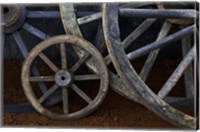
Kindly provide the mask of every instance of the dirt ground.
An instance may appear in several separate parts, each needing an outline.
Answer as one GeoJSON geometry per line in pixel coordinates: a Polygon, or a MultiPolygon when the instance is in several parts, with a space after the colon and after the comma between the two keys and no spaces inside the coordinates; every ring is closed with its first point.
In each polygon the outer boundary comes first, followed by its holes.
{"type": "MultiPolygon", "coordinates": [[[[88,128],[94,127],[107,128],[154,128],[152,129],[162,128],[166,129],[171,128],[179,128],[165,121],[143,106],[137,103],[130,101],[111,90],[110,88],[106,97],[102,105],[95,112],[84,118],[78,120],[72,121],[56,121],[50,120],[36,112],[26,113],[23,114],[5,113],[3,115],[4,126],[44,126],[42,127],[49,126],[57,127],[88,128]]],[[[26,98],[24,97],[23,92],[21,87],[20,72],[21,63],[17,61],[5,60],[4,65],[4,104],[16,102],[25,102],[26,98]]],[[[150,87],[154,87],[153,91],[157,91],[163,84],[169,76],[179,62],[181,60],[172,60],[166,59],[165,61],[155,64],[154,68],[151,73],[147,83],[150,87]],[[162,73],[162,76],[159,74],[162,73]]],[[[183,77],[176,86],[172,92],[172,95],[179,96],[184,96],[184,92],[183,77]]],[[[183,111],[193,116],[193,108],[179,108],[183,111]]],[[[136,69],[140,70],[141,64],[135,64],[136,69]]]]}

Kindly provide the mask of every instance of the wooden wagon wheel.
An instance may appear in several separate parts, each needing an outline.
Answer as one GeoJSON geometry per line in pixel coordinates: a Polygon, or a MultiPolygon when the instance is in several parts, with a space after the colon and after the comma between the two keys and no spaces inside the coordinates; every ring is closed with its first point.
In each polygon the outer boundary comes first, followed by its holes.
{"type": "MultiPolygon", "coordinates": [[[[61,5],[60,6],[60,12],[62,17],[61,17],[65,31],[68,34],[73,34],[79,36],[83,36],[79,26],[80,21],[84,23],[83,19],[86,22],[92,22],[101,19],[101,12],[99,12],[87,15],[80,18],[77,18],[75,13],[74,12],[74,4],[63,4],[61,5]]],[[[110,85],[112,89],[121,95],[133,101],[140,102],[140,100],[134,92],[133,90],[125,86],[122,80],[116,75],[111,71],[109,72],[110,76],[110,85]]],[[[135,40],[149,28],[156,20],[155,18],[149,18],[145,20],[122,42],[123,48],[125,49],[135,40]]],[[[155,5],[157,4],[154,2],[145,2],[147,3],[141,2],[134,2],[132,3],[121,3],[120,6],[121,9],[132,8],[140,8],[144,6],[155,5]]],[[[160,33],[161,34],[158,39],[160,39],[166,36],[172,24],[166,23],[163,29],[160,33]],[[163,30],[165,29],[166,31],[163,30]]],[[[177,101],[171,100],[171,98],[165,98],[165,100],[169,103],[173,105],[177,105],[177,101]]],[[[95,69],[94,62],[89,62],[88,61],[87,66],[95,71],[97,71],[95,69]]],[[[112,62],[109,55],[105,56],[105,60],[108,66],[112,62]]],[[[76,53],[81,57],[84,53],[80,50],[75,49],[76,53]]],[[[98,44],[102,43],[102,41],[101,40],[98,44]]],[[[99,46],[102,47],[104,46],[99,46]]]]}
{"type": "MultiPolygon", "coordinates": [[[[177,18],[175,17],[184,18],[196,18],[196,11],[190,11],[191,15],[186,15],[184,16],[177,12],[170,10],[174,13],[171,14],[167,11],[159,11],[153,12],[156,10],[148,10],[150,11],[130,9],[122,10],[118,9],[117,4],[103,4],[103,22],[104,34],[106,42],[107,47],[113,63],[119,75],[122,79],[124,83],[127,87],[132,88],[139,97],[141,99],[141,103],[149,109],[151,110],[162,118],[176,125],[184,127],[192,128],[196,128],[196,118],[186,114],[172,107],[168,104],[160,97],[153,92],[151,90],[145,83],[142,79],[136,72],[129,61],[129,59],[133,59],[143,55],[149,52],[162,47],[165,45],[175,41],[188,35],[192,35],[195,30],[195,26],[190,26],[159,41],[151,43],[145,47],[132,52],[132,53],[127,56],[123,49],[120,38],[120,33],[118,21],[118,13],[125,16],[146,17],[154,17],[171,18],[169,17],[177,18]]],[[[171,84],[166,86],[169,91],[175,85],[177,81],[183,73],[187,66],[191,63],[194,58],[195,51],[196,51],[194,46],[188,53],[182,61],[176,70],[172,75],[167,83],[171,84]]],[[[167,95],[167,92],[165,88],[165,93],[163,97],[167,95]]],[[[182,14],[187,14],[186,12],[182,14]]],[[[149,61],[149,66],[151,63],[149,61]]],[[[183,10],[180,12],[184,12],[183,10]]]]}
{"type": "MultiPolygon", "coordinates": [[[[78,36],[83,36],[79,26],[80,25],[80,21],[84,23],[96,21],[100,21],[102,17],[102,13],[101,12],[97,12],[89,15],[78,18],[77,18],[75,13],[74,12],[74,4],[70,4],[69,3],[65,4],[61,4],[60,6],[60,9],[61,17],[66,34],[72,34],[78,36]]],[[[123,82],[116,74],[111,71],[109,71],[110,83],[109,83],[112,89],[121,95],[133,101],[140,102],[140,100],[134,92],[133,90],[125,86],[123,82]]],[[[124,43],[124,48],[128,47],[129,45],[143,33],[154,23],[156,19],[147,19],[139,25],[127,38],[123,43],[124,43]]],[[[129,4],[125,4],[127,3],[121,4],[121,8],[127,8],[132,7],[137,8],[148,5],[154,4],[156,3],[145,3],[137,2],[139,3],[129,4]]],[[[88,61],[87,64],[88,67],[95,72],[98,73],[98,71],[94,61],[88,61]]],[[[84,55],[84,52],[80,49],[75,49],[75,51],[79,56],[80,57],[84,55]]],[[[105,59],[107,65],[108,65],[112,62],[108,54],[104,59],[105,59]]],[[[98,47],[103,47],[104,43],[105,42],[100,39],[96,42],[101,45],[98,47]]],[[[101,5],[100,3],[99,6],[101,5]]]]}
{"type": "MultiPolygon", "coordinates": [[[[101,55],[95,47],[91,44],[85,40],[74,36],[67,35],[60,35],[55,37],[50,38],[38,44],[30,53],[26,59],[23,65],[21,77],[22,81],[23,87],[25,94],[29,101],[38,112],[52,119],[59,120],[68,120],[77,119],[85,116],[89,114],[99,107],[107,93],[109,80],[108,79],[108,75],[107,68],[103,59],[101,55]],[[35,62],[38,55],[45,59],[43,61],[56,73],[52,76],[32,76],[30,73],[31,69],[31,65],[35,62]],[[54,110],[50,110],[43,105],[43,102],[53,93],[62,88],[62,94],[60,95],[63,100],[63,112],[55,112],[54,110]],[[88,80],[100,80],[98,93],[93,99],[77,86],[77,81],[85,81],[88,80]],[[71,67],[69,67],[69,63],[67,58],[68,54],[67,55],[65,46],[70,46],[82,48],[86,54],[81,58],[71,67]],[[80,109],[73,112],[70,111],[69,100],[69,90],[73,90],[78,95],[85,101],[87,102],[87,105],[80,109]],[[61,67],[63,68],[58,68],[49,58],[44,56],[44,50],[54,46],[59,46],[61,55],[61,67]],[[54,84],[46,93],[42,94],[42,96],[38,98],[34,92],[31,82],[34,82],[41,81],[53,82],[54,84]],[[98,74],[77,75],[78,70],[85,62],[91,59],[95,60],[96,64],[96,67],[98,67],[98,74]]],[[[92,87],[90,90],[94,90],[92,87]]]]}
{"type": "MultiPolygon", "coordinates": [[[[46,10],[41,10],[41,7],[44,7],[40,5],[40,10],[37,6],[25,5],[2,5],[2,23],[3,30],[4,44],[3,44],[5,49],[9,49],[9,48],[8,44],[9,45],[11,42],[12,46],[9,46],[14,48],[17,49],[19,48],[19,51],[9,51],[14,53],[21,52],[21,53],[24,59],[28,54],[30,46],[25,43],[24,38],[24,34],[21,32],[26,32],[30,37],[34,36],[42,40],[48,39],[49,35],[41,30],[37,27],[33,26],[30,22],[37,19],[37,20],[44,19],[48,20],[51,19],[58,19],[58,21],[60,17],[59,12],[59,10],[50,10],[52,11],[46,10]],[[18,46],[13,45],[13,43],[14,43],[18,46]]],[[[4,107],[4,112],[19,113],[28,112],[34,110],[30,104],[28,103],[23,103],[21,104],[5,104],[4,107]]],[[[48,100],[47,105],[52,105],[59,102],[61,99],[57,98],[53,98],[48,100]]],[[[47,91],[47,87],[41,81],[37,84],[39,85],[42,92],[44,93],[47,91]]],[[[36,66],[32,70],[32,71],[35,75],[39,75],[40,74],[36,66]]],[[[33,41],[29,41],[30,43],[33,41]]],[[[54,6],[51,7],[55,8],[54,6]]]]}

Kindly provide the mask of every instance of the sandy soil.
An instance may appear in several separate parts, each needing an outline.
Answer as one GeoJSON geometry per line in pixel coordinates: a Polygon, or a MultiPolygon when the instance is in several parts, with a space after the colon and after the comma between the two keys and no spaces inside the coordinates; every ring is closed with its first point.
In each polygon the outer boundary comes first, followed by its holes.
{"type": "MultiPolygon", "coordinates": [[[[41,126],[66,127],[74,127],[72,128],[82,127],[86,128],[91,127],[95,127],[118,128],[177,128],[177,127],[165,121],[143,106],[139,104],[132,102],[116,93],[109,88],[108,94],[101,107],[92,114],[84,118],[78,120],[72,121],[56,121],[50,120],[36,112],[27,113],[21,114],[8,113],[4,113],[4,117],[3,121],[5,126],[41,126]]],[[[4,103],[14,103],[25,102],[26,98],[24,97],[21,85],[20,76],[19,78],[21,64],[17,61],[6,60],[4,64],[4,87],[4,103]]],[[[155,65],[149,78],[147,81],[148,86],[155,88],[152,90],[156,91],[163,85],[164,81],[168,78],[170,74],[174,69],[177,64],[178,64],[179,60],[174,61],[172,60],[166,60],[162,62],[155,65]],[[160,76],[161,70],[162,72],[162,76],[160,76]]],[[[171,95],[180,96],[184,96],[183,87],[183,79],[176,85],[176,86],[171,95]]],[[[193,108],[181,108],[185,113],[193,114],[193,108]]],[[[136,64],[136,69],[140,69],[141,64],[136,64]]]]}

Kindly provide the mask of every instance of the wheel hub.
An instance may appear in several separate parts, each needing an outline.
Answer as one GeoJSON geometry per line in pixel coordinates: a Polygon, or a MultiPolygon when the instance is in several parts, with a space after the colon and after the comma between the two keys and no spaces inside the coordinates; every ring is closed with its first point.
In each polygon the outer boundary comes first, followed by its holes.
{"type": "Polygon", "coordinates": [[[66,70],[61,70],[57,72],[55,76],[55,78],[56,84],[62,87],[67,87],[71,85],[73,81],[73,78],[71,73],[70,73],[66,70]]]}
{"type": "Polygon", "coordinates": [[[26,8],[24,6],[14,5],[6,5],[2,7],[3,15],[3,23],[4,23],[3,25],[4,33],[12,33],[20,28],[24,22],[26,17],[26,8]]]}

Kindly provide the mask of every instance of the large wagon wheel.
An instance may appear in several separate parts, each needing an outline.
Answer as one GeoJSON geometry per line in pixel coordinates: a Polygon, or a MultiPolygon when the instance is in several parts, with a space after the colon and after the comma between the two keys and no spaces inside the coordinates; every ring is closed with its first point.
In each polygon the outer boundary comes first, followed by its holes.
{"type": "MultiPolygon", "coordinates": [[[[23,87],[25,94],[29,101],[38,112],[52,119],[59,120],[68,120],[77,119],[85,116],[89,114],[99,107],[103,100],[107,92],[108,88],[108,75],[107,68],[103,59],[101,55],[95,47],[91,44],[85,40],[74,36],[67,35],[61,35],[54,37],[50,38],[40,43],[30,52],[23,65],[21,77],[23,87]],[[54,71],[54,75],[50,76],[34,76],[30,73],[32,66],[37,60],[38,56],[42,57],[44,62],[50,67],[50,69],[54,71]],[[63,111],[61,112],[50,108],[46,108],[43,103],[47,99],[55,92],[59,90],[59,89],[63,90],[61,95],[63,104],[63,111]],[[81,89],[77,84],[77,82],[82,81],[86,81],[88,80],[99,80],[99,86],[98,93],[93,98],[84,92],[84,88],[81,89]],[[85,51],[86,54],[76,62],[73,66],[69,67],[69,53],[65,47],[70,45],[74,47],[78,47],[85,51]],[[69,98],[70,90],[74,91],[78,95],[87,103],[83,108],[74,111],[70,111],[70,105],[69,101],[71,101],[69,98]],[[61,59],[61,68],[58,68],[49,58],[44,56],[45,50],[52,48],[56,49],[56,45],[60,47],[61,59]],[[91,59],[95,61],[98,68],[98,74],[92,74],[82,75],[78,72],[83,64],[91,59]],[[39,81],[46,82],[53,82],[53,87],[49,88],[47,92],[39,95],[34,91],[33,82],[41,82],[39,81]]],[[[90,91],[94,91],[94,85],[92,89],[90,86],[90,91]]]]}
{"type": "MultiPolygon", "coordinates": [[[[90,23],[98,21],[101,23],[102,19],[101,21],[102,16],[101,9],[99,12],[95,12],[86,16],[80,17],[78,18],[74,11],[75,10],[75,6],[76,5],[67,3],[68,4],[60,4],[60,9],[61,17],[65,31],[68,34],[72,34],[78,36],[83,37],[83,34],[80,29],[80,25],[88,23],[90,23]]],[[[109,71],[110,83],[109,83],[112,89],[121,95],[133,101],[141,102],[140,101],[140,100],[134,92],[133,90],[125,86],[123,82],[116,74],[111,71],[109,71]]],[[[124,48],[128,47],[129,45],[143,33],[155,22],[155,19],[147,19],[139,25],[127,38],[123,43],[124,43],[124,48]]],[[[129,4],[121,4],[121,8],[125,8],[132,7],[137,8],[148,5],[154,4],[156,3],[145,3],[137,2],[139,3],[129,4]]],[[[101,36],[102,34],[102,29],[99,29],[97,34],[99,34],[99,38],[94,45],[96,46],[99,45],[97,48],[101,51],[102,51],[101,47],[104,47],[104,41],[102,41],[103,37],[101,36]]],[[[88,61],[87,64],[88,67],[95,72],[98,73],[98,71],[96,65],[94,61],[88,61]]],[[[80,49],[75,49],[75,51],[79,56],[80,57],[84,55],[84,52],[80,49]]],[[[105,59],[107,65],[108,65],[112,62],[108,54],[104,59],[105,59]]],[[[101,6],[101,4],[93,4],[96,6],[101,6]]],[[[86,5],[81,5],[84,6],[86,5]]]]}
{"type": "MultiPolygon", "coordinates": [[[[134,59],[150,52],[154,50],[162,47],[165,45],[175,41],[188,35],[192,35],[195,30],[195,26],[193,25],[186,28],[182,30],[156,42],[150,44],[127,55],[124,51],[121,43],[119,26],[118,19],[118,13],[123,16],[146,17],[151,17],[174,18],[181,18],[194,19],[196,16],[196,12],[193,10],[182,10],[178,11],[172,10],[148,10],[126,9],[122,10],[118,9],[117,4],[103,4],[103,21],[104,33],[107,47],[113,63],[119,75],[123,81],[126,86],[132,88],[141,100],[142,104],[154,112],[162,118],[176,125],[184,127],[195,128],[196,126],[196,118],[186,114],[172,107],[164,101],[163,101],[161,97],[165,97],[168,93],[173,87],[176,83],[184,71],[194,58],[195,52],[195,47],[191,48],[190,50],[179,65],[175,71],[166,83],[166,87],[163,87],[162,90],[164,94],[158,96],[153,92],[151,90],[145,83],[142,79],[145,80],[146,76],[141,75],[141,77],[137,74],[130,62],[129,59],[134,59]]],[[[149,64],[144,68],[149,70],[149,66],[152,64],[150,60],[154,61],[154,57],[147,60],[146,64],[149,64]]],[[[154,52],[152,55],[158,56],[154,52]]],[[[145,74],[148,72],[144,72],[145,74]]]]}
{"type": "MultiPolygon", "coordinates": [[[[62,4],[61,3],[60,8],[61,17],[65,31],[67,34],[71,34],[79,36],[83,36],[83,33],[81,32],[80,25],[83,25],[87,23],[92,22],[101,21],[102,14],[99,12],[91,14],[78,18],[76,14],[75,13],[75,5],[73,4],[62,4]]],[[[109,72],[110,76],[110,85],[112,89],[121,95],[133,101],[141,102],[140,101],[140,100],[134,92],[133,90],[125,86],[122,80],[116,75],[111,71],[109,72]]],[[[156,19],[152,18],[147,18],[149,19],[144,20],[122,43],[122,44],[124,48],[125,49],[150,27],[151,25],[155,23],[156,19]]],[[[144,6],[156,5],[156,3],[154,2],[145,2],[147,3],[141,2],[134,2],[132,3],[121,3],[120,6],[121,9],[130,8],[141,8],[144,6]]],[[[167,23],[163,28],[163,30],[159,33],[161,34],[158,39],[160,39],[166,36],[171,26],[171,25],[167,23]]],[[[103,41],[101,39],[98,39],[97,44],[96,42],[94,46],[101,45],[96,48],[105,47],[102,45],[104,45],[103,41]]],[[[165,98],[166,101],[173,105],[177,105],[177,101],[175,99],[175,101],[170,98],[165,98]]],[[[95,71],[95,65],[93,61],[87,63],[87,66],[95,71]]],[[[108,54],[105,58],[107,65],[108,65],[112,62],[108,54]]],[[[81,57],[84,53],[79,49],[80,50],[75,49],[76,53],[81,57]]],[[[102,37],[101,36],[101,30],[98,30],[100,33],[98,33],[100,37],[98,38],[102,37]]],[[[100,6],[102,4],[91,4],[93,5],[98,5],[100,6]]],[[[86,3],[86,5],[82,5],[83,7],[87,5],[86,3]]]]}
{"type": "MultiPolygon", "coordinates": [[[[29,23],[37,19],[38,20],[44,19],[48,20],[53,18],[53,19],[57,18],[56,19],[60,18],[59,11],[53,5],[52,7],[56,10],[50,10],[52,11],[46,10],[41,10],[41,5],[39,9],[37,6],[33,6],[29,5],[30,6],[24,5],[2,5],[2,15],[3,21],[2,19],[3,27],[4,45],[4,47],[9,49],[8,44],[10,41],[15,40],[11,43],[15,43],[17,46],[14,45],[10,46],[15,48],[16,50],[18,47],[24,59],[26,57],[29,51],[30,47],[30,45],[26,45],[25,41],[23,36],[24,36],[23,32],[27,32],[26,37],[29,36],[35,36],[40,39],[43,40],[47,39],[49,36],[48,34],[42,31],[38,28],[29,23]]],[[[10,112],[21,113],[31,111],[33,110],[31,105],[28,103],[25,103],[21,104],[5,104],[4,107],[4,112],[10,112]]],[[[47,101],[46,105],[50,105],[59,102],[60,98],[52,98],[47,101]]],[[[39,85],[42,92],[44,93],[47,91],[47,87],[41,81],[37,84],[39,85]]],[[[37,68],[38,67],[34,67],[32,72],[36,75],[40,74],[37,68]]],[[[16,53],[16,51],[9,51],[11,54],[11,52],[16,53]]],[[[30,44],[32,41],[29,40],[30,44]]]]}

